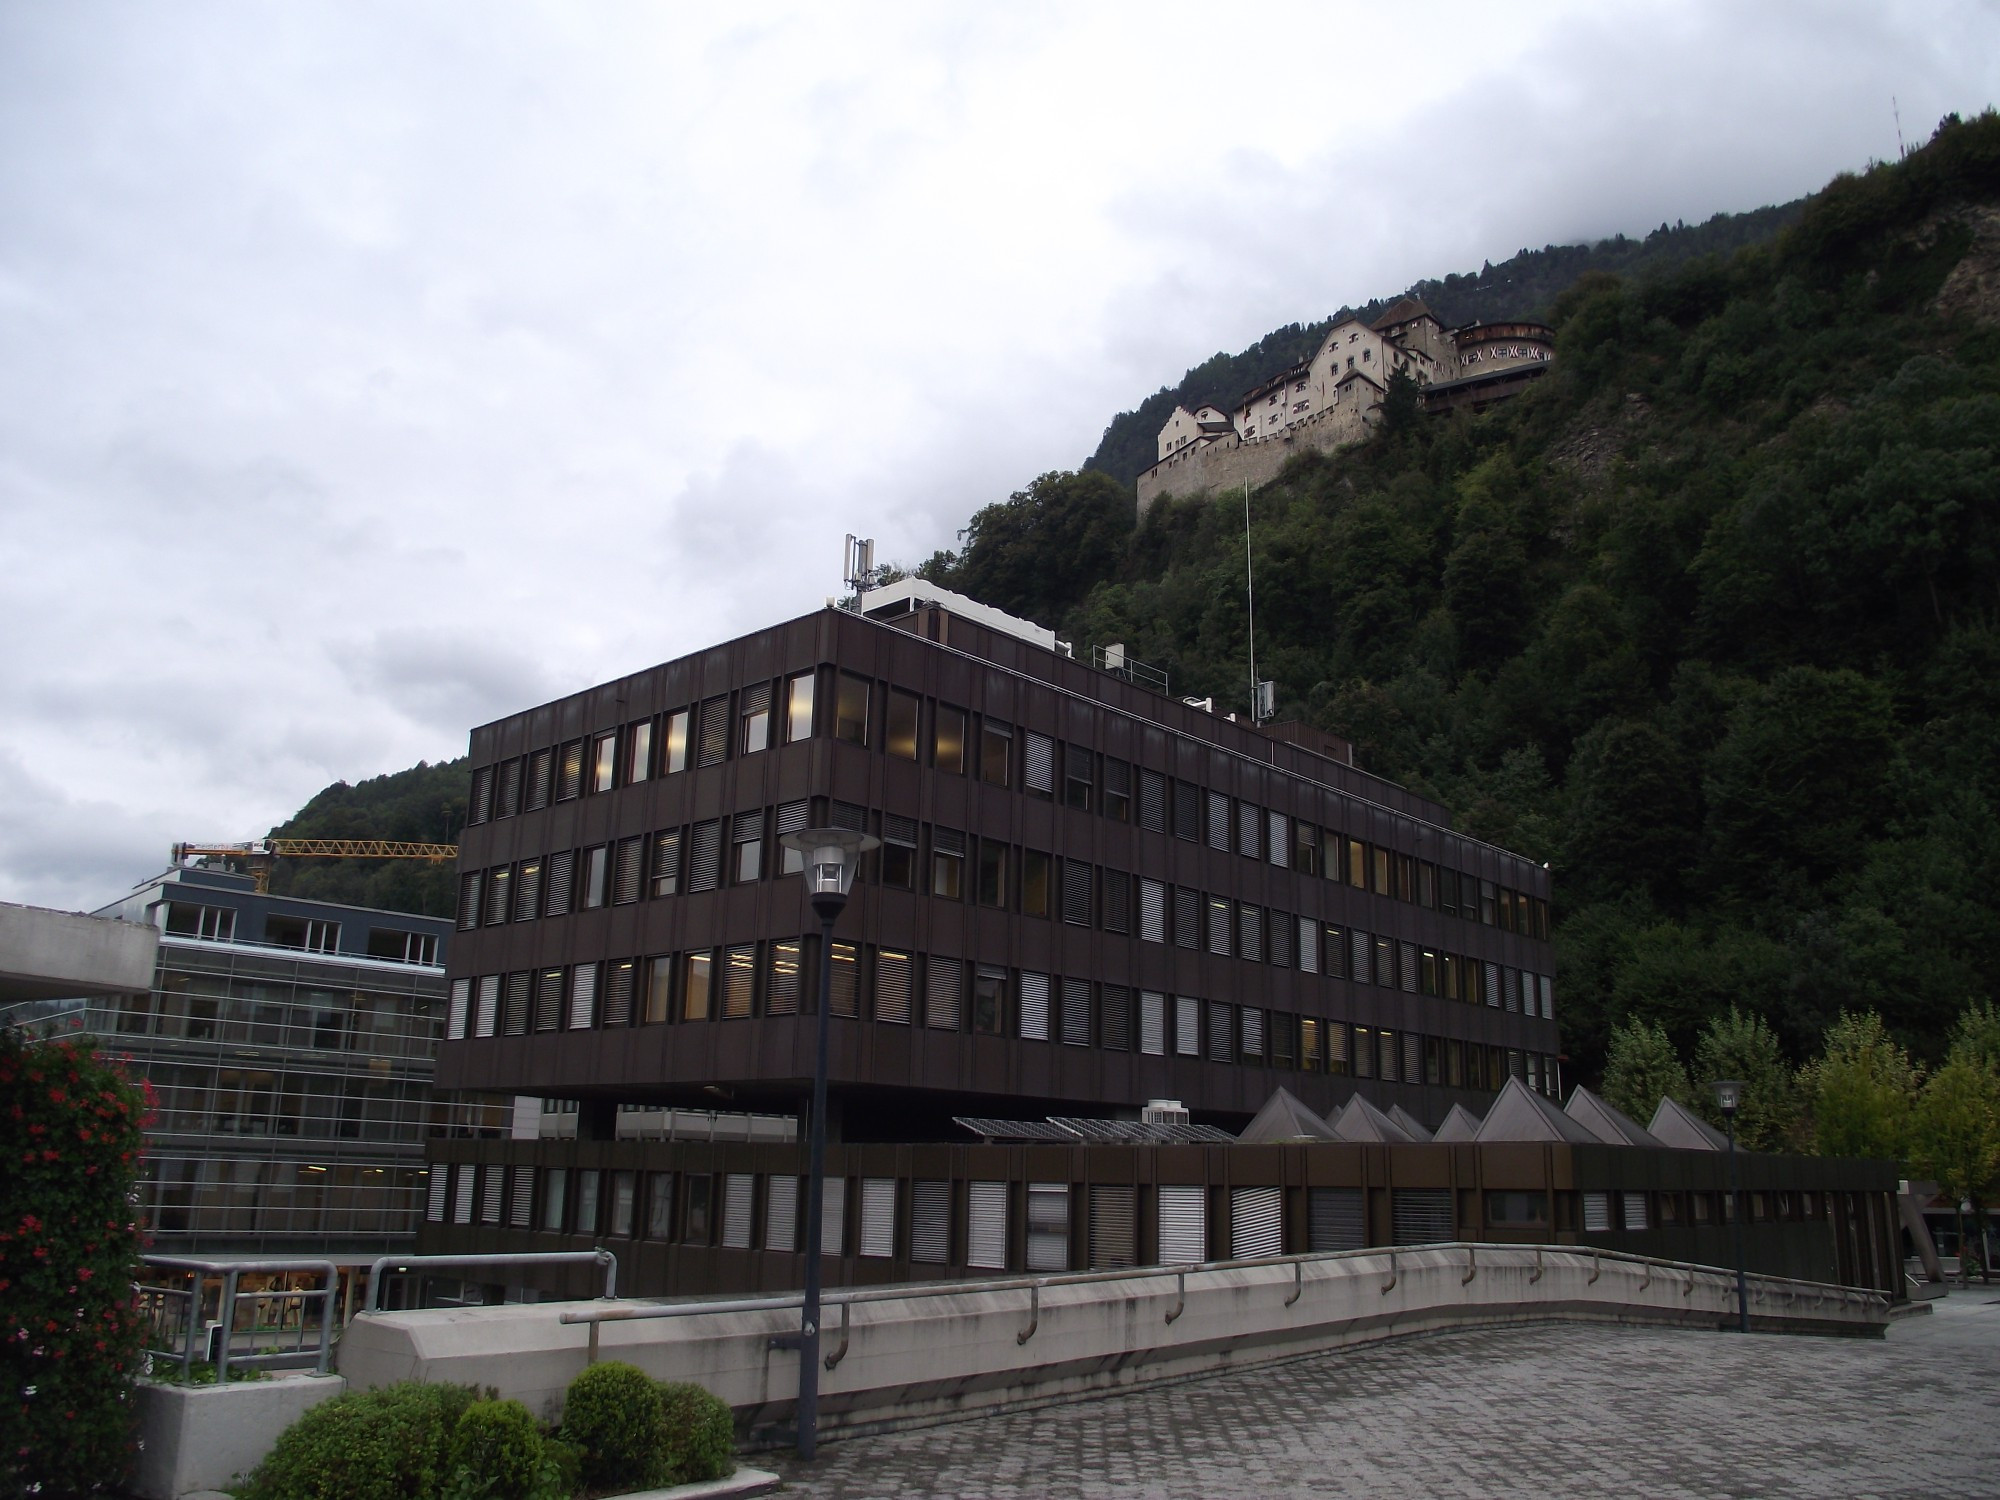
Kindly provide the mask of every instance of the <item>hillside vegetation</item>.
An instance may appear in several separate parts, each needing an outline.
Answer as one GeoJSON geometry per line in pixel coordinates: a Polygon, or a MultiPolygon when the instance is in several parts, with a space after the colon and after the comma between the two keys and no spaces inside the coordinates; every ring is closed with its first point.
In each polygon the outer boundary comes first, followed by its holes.
{"type": "MultiPolygon", "coordinates": [[[[1339,456],[1306,455],[1254,497],[1258,665],[1279,683],[1281,717],[1300,716],[1353,739],[1365,766],[1443,800],[1461,828],[1553,864],[1565,1043],[1575,1077],[1596,1077],[1612,1025],[1629,1017],[1658,1021],[1685,1054],[1708,1019],[1736,1010],[1768,1021],[1795,1060],[1810,1056],[1841,1010],[1877,1010],[1921,1060],[1935,1059],[1967,1001],[1994,995],[2000,921],[2000,117],[1951,118],[1907,160],[1836,179],[1773,241],[1626,279],[1592,270],[1551,302],[1559,355],[1547,379],[1486,415],[1425,419],[1404,392],[1372,443],[1339,456]]],[[[1052,474],[971,519],[962,554],[933,557],[927,576],[1169,669],[1175,688],[1241,710],[1247,694],[1242,497],[1162,502],[1135,528],[1131,493],[1107,473],[1052,474]]]]}
{"type": "MultiPolygon", "coordinates": [[[[1592,271],[1632,276],[1654,275],[1698,258],[1722,254],[1769,240],[1798,218],[1806,200],[1739,214],[1718,214],[1699,226],[1665,224],[1638,240],[1622,234],[1591,245],[1550,246],[1521,252],[1497,266],[1489,263],[1477,272],[1416,281],[1405,293],[1423,300],[1447,326],[1515,319],[1545,319],[1557,296],[1583,275],[1592,271]]],[[[1279,328],[1237,355],[1218,353],[1187,372],[1175,387],[1161,389],[1134,409],[1114,417],[1084,469],[1102,472],[1129,486],[1157,458],[1157,434],[1177,405],[1214,404],[1227,411],[1246,390],[1312,355],[1330,327],[1352,315],[1373,322],[1398,298],[1393,296],[1341,309],[1325,320],[1279,328]]]]}
{"type": "MultiPolygon", "coordinates": [[[[270,831],[272,837],[321,838],[360,838],[429,843],[455,843],[465,821],[470,782],[468,763],[462,758],[370,778],[355,785],[338,782],[317,794],[292,818],[270,831]]],[[[434,916],[449,916],[454,909],[457,880],[455,866],[415,860],[279,859],[272,874],[271,889],[280,894],[434,916]]]]}

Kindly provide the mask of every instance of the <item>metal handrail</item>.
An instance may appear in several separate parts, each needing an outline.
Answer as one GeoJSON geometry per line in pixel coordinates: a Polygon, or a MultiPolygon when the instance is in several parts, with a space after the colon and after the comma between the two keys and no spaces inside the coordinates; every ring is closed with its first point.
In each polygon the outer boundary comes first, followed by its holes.
{"type": "Polygon", "coordinates": [[[503,1253],[456,1255],[425,1254],[401,1256],[384,1255],[372,1261],[368,1270],[368,1289],[362,1310],[369,1313],[383,1311],[379,1304],[386,1281],[385,1271],[405,1272],[414,1267],[441,1267],[474,1268],[503,1266],[593,1263],[604,1268],[605,1276],[601,1300],[615,1300],[617,1295],[617,1256],[602,1247],[587,1251],[503,1253]]]}
{"type": "Polygon", "coordinates": [[[202,1282],[210,1275],[224,1278],[219,1300],[220,1342],[216,1360],[218,1384],[226,1384],[231,1362],[248,1367],[276,1365],[298,1359],[297,1355],[247,1355],[234,1360],[231,1351],[237,1301],[244,1296],[265,1299],[298,1299],[302,1309],[309,1298],[321,1301],[319,1339],[314,1373],[328,1374],[339,1269],[331,1260],[298,1258],[210,1260],[175,1256],[145,1255],[141,1262],[149,1268],[190,1273],[194,1281],[188,1288],[135,1286],[136,1290],[187,1299],[187,1311],[180,1358],[182,1381],[188,1380],[192,1368],[195,1333],[202,1282]],[[318,1272],[324,1281],[319,1289],[239,1292],[238,1283],[243,1273],[318,1272]]]}

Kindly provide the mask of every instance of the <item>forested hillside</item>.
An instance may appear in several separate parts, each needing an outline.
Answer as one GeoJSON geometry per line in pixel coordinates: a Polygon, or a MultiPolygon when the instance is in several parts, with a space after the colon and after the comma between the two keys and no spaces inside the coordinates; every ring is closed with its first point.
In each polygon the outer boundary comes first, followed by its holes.
{"type": "Polygon", "coordinates": [[[1310,356],[1331,326],[1351,315],[1372,321],[1404,294],[1422,299],[1448,327],[1480,320],[1545,319],[1556,297],[1585,273],[1595,271],[1631,276],[1654,275],[1700,257],[1723,254],[1768,240],[1796,220],[1806,200],[1739,214],[1718,214],[1699,226],[1663,224],[1640,240],[1621,235],[1593,244],[1524,249],[1500,265],[1487,264],[1477,272],[1416,281],[1404,292],[1341,309],[1325,320],[1279,328],[1235,356],[1218,353],[1189,371],[1175,387],[1161,389],[1135,409],[1114,417],[1084,469],[1103,472],[1129,486],[1157,457],[1157,434],[1177,405],[1215,404],[1226,410],[1247,389],[1310,356]]]}
{"type": "MultiPolygon", "coordinates": [[[[1304,456],[1253,499],[1259,668],[1279,683],[1280,710],[1352,738],[1366,767],[1441,798],[1462,828],[1553,864],[1564,1025],[1573,1078],[1594,1078],[1615,1021],[1656,1018],[1685,1054],[1704,1020],[1734,1007],[1768,1018],[1796,1060],[1810,1055],[1841,1010],[1877,1010],[1922,1060],[1934,1059],[1967,1000],[1994,996],[2000,913],[2000,121],[1990,112],[1967,124],[1949,118],[1922,152],[1830,183],[1774,241],[1625,279],[1592,270],[1550,302],[1559,355],[1547,379],[1486,415],[1428,419],[1396,400],[1377,439],[1340,457],[1304,456]]],[[[1116,641],[1172,674],[1174,689],[1245,707],[1243,498],[1161,502],[1134,528],[1131,493],[1102,472],[1049,476],[971,519],[963,554],[934,557],[927,575],[1061,628],[1083,646],[1116,641]]]]}
{"type": "MultiPolygon", "coordinates": [[[[434,765],[421,762],[413,768],[364,780],[357,785],[338,782],[315,795],[293,818],[271,830],[271,837],[361,838],[430,843],[455,843],[464,824],[471,777],[464,758],[434,765]]],[[[277,861],[270,888],[279,894],[436,916],[449,916],[454,908],[457,875],[454,865],[405,860],[361,860],[302,858],[277,861]]]]}

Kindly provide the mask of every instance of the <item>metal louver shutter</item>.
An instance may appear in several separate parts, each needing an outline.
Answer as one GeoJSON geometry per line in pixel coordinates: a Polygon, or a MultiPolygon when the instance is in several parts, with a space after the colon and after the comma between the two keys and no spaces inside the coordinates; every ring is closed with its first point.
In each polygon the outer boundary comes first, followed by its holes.
{"type": "Polygon", "coordinates": [[[957,959],[933,957],[926,962],[926,988],[925,1025],[932,1029],[955,1031],[960,1028],[963,964],[957,959]]]}
{"type": "Polygon", "coordinates": [[[445,1036],[451,1040],[463,1039],[467,1033],[472,983],[470,979],[453,979],[450,984],[445,1036]]]}
{"type": "Polygon", "coordinates": [[[1064,858],[1061,862],[1063,920],[1068,924],[1088,927],[1092,925],[1092,903],[1091,899],[1092,867],[1087,863],[1064,858]]]}
{"type": "Polygon", "coordinates": [[[1120,871],[1104,871],[1100,880],[1103,929],[1109,932],[1128,935],[1131,931],[1132,876],[1120,871]]]}
{"type": "Polygon", "coordinates": [[[595,1025],[599,970],[599,965],[593,962],[576,965],[571,977],[568,1028],[573,1030],[590,1029],[595,1025]]]}
{"type": "Polygon", "coordinates": [[[772,942],[769,952],[769,973],[766,996],[766,1016],[784,1016],[798,1014],[803,966],[803,945],[797,940],[772,942]]]}
{"type": "Polygon", "coordinates": [[[1175,941],[1177,946],[1186,949],[1196,949],[1201,946],[1200,927],[1203,904],[1200,892],[1184,887],[1176,887],[1174,892],[1175,904],[1175,941]]]}
{"type": "Polygon", "coordinates": [[[490,820],[492,803],[493,767],[488,766],[477,769],[473,775],[467,819],[467,824],[480,824],[490,820]]]}
{"type": "Polygon", "coordinates": [[[1144,829],[1163,833],[1167,831],[1167,780],[1161,773],[1141,769],[1139,783],[1139,802],[1140,824],[1144,829]]]}
{"type": "Polygon", "coordinates": [[[801,1180],[797,1174],[771,1174],[767,1180],[767,1202],[765,1220],[764,1249],[790,1254],[797,1249],[797,1237],[801,1180]]]}
{"type": "Polygon", "coordinates": [[[1541,1019],[1553,1020],[1552,977],[1547,975],[1538,976],[1539,996],[1539,1008],[1541,1019]]]}
{"type": "Polygon", "coordinates": [[[540,970],[536,981],[534,1029],[537,1033],[558,1030],[562,1023],[562,1005],[565,975],[561,968],[540,970]]]}
{"type": "Polygon", "coordinates": [[[1365,1248],[1366,1242],[1363,1190],[1355,1188],[1315,1188],[1308,1189],[1308,1217],[1309,1249],[1313,1252],[1343,1251],[1365,1248]]]}
{"type": "Polygon", "coordinates": [[[504,1206],[504,1194],[506,1182],[506,1167],[499,1165],[487,1165],[481,1169],[483,1181],[481,1185],[479,1221],[483,1224],[496,1225],[500,1223],[504,1206]]]}
{"type": "Polygon", "coordinates": [[[727,1173],[724,1180],[723,1218],[721,1243],[726,1248],[748,1249],[752,1243],[752,1222],[755,1192],[755,1175],[746,1173],[727,1173]]]}
{"type": "Polygon", "coordinates": [[[1166,888],[1162,882],[1142,877],[1139,883],[1139,936],[1146,941],[1163,944],[1167,939],[1166,928],[1166,888]]]}
{"type": "Polygon", "coordinates": [[[748,1018],[753,1014],[756,970],[756,950],[754,944],[736,945],[724,950],[722,984],[722,1015],[728,1019],[748,1018]]]}
{"type": "Polygon", "coordinates": [[[728,696],[724,695],[704,700],[699,707],[699,723],[698,766],[705,767],[722,763],[726,759],[729,739],[728,696]]]}
{"type": "Polygon", "coordinates": [[[520,865],[515,887],[513,921],[531,920],[539,915],[541,906],[543,863],[539,860],[523,860],[520,865]]]}
{"type": "Polygon", "coordinates": [[[1302,972],[1317,974],[1320,970],[1317,920],[1302,915],[1297,920],[1298,954],[1298,966],[1302,972]]]}
{"type": "Polygon", "coordinates": [[[623,960],[609,965],[604,1004],[604,1024],[608,1027],[621,1027],[631,1024],[633,1017],[633,1004],[636,986],[637,960],[623,960]]]}
{"type": "Polygon", "coordinates": [[[1027,1234],[1026,1255],[1027,1269],[1031,1271],[1064,1271],[1068,1269],[1069,1226],[1068,1185],[1064,1183],[1042,1183],[1030,1182],[1027,1191],[1027,1234]]]}
{"type": "Polygon", "coordinates": [[[1627,1230],[1644,1230],[1649,1228],[1647,1195],[1643,1192],[1627,1191],[1621,1194],[1623,1219],[1623,1227],[1627,1230]]]}
{"type": "Polygon", "coordinates": [[[1230,800],[1224,793],[1210,790],[1206,796],[1206,840],[1208,847],[1227,853],[1230,848],[1230,800]]]}
{"type": "Polygon", "coordinates": [[[999,1270],[1006,1270],[1007,1222],[1006,1206],[1008,1184],[1003,1181],[973,1181],[968,1184],[968,1267],[999,1270]]]}
{"type": "Polygon", "coordinates": [[[1200,789],[1177,779],[1173,788],[1174,833],[1177,838],[1192,842],[1200,842],[1200,789]]]}
{"type": "Polygon", "coordinates": [[[1206,1189],[1199,1185],[1161,1185],[1157,1190],[1158,1216],[1158,1259],[1161,1264],[1176,1265],[1200,1264],[1208,1259],[1207,1238],[1206,1189]]]}
{"type": "Polygon", "coordinates": [[[1367,933],[1356,930],[1350,930],[1350,948],[1351,952],[1350,975],[1354,982],[1364,984],[1369,982],[1371,967],[1370,957],[1372,941],[1367,933]]]}
{"type": "Polygon", "coordinates": [[[1483,964],[1484,978],[1484,994],[1488,1007],[1499,1007],[1501,1003],[1499,965],[1495,962],[1487,962],[1483,964]]]}
{"type": "Polygon", "coordinates": [[[1286,814],[1273,810],[1268,812],[1267,845],[1268,860],[1273,866],[1290,867],[1291,829],[1286,814]]]}
{"type": "Polygon", "coordinates": [[[1609,1232],[1611,1228],[1610,1197],[1609,1192],[1584,1192],[1583,1197],[1583,1218],[1585,1231],[1598,1233],[1609,1232]]]}
{"type": "Polygon", "coordinates": [[[1238,854],[1249,858],[1261,860],[1263,856],[1261,833],[1262,829],[1262,810],[1252,804],[1241,802],[1238,806],[1238,854]]]}
{"type": "Polygon", "coordinates": [[[581,741],[572,741],[560,747],[556,795],[558,801],[574,799],[581,795],[583,768],[583,747],[581,741]]]}
{"type": "Polygon", "coordinates": [[[1024,970],[1019,976],[1020,1022],[1020,1036],[1024,1039],[1048,1041],[1049,976],[1024,970]]]}
{"type": "MultiPolygon", "coordinates": [[[[779,838],[789,833],[804,831],[807,826],[811,806],[806,798],[778,805],[776,810],[775,831],[779,838]]],[[[791,849],[782,849],[782,872],[786,874],[800,873],[803,868],[803,855],[791,849]]]]}
{"type": "Polygon", "coordinates": [[[1264,1054],[1264,1011],[1258,1007],[1245,1006],[1241,1010],[1241,1051],[1245,1058],[1261,1058],[1264,1054]]]}
{"type": "Polygon", "coordinates": [[[479,1037],[493,1037],[496,1033],[496,1024],[501,982],[500,975],[487,975],[478,979],[478,999],[474,1033],[479,1037]]]}
{"type": "Polygon", "coordinates": [[[1162,1056],[1166,1053],[1165,995],[1156,991],[1142,991],[1140,995],[1140,1053],[1147,1055],[1162,1056]]]}
{"type": "Polygon", "coordinates": [[[1185,1056],[1199,1056],[1201,1051],[1199,999],[1183,995],[1176,998],[1175,1054],[1185,1056]]]}
{"type": "Polygon", "coordinates": [[[570,912],[573,893],[574,851],[560,851],[548,857],[543,907],[543,915],[549,918],[570,912]]]}
{"type": "Polygon", "coordinates": [[[521,762],[517,759],[510,759],[500,765],[497,789],[497,816],[508,817],[516,815],[520,805],[521,775],[521,762]]]}
{"type": "Polygon", "coordinates": [[[531,1228],[534,1202],[534,1168],[527,1166],[517,1166],[512,1169],[512,1190],[509,1205],[509,1227],[523,1229],[531,1228]]]}
{"type": "Polygon", "coordinates": [[[911,1019],[911,957],[906,953],[884,949],[878,950],[875,967],[875,1018],[878,1022],[908,1025],[911,1019]]]}
{"type": "Polygon", "coordinates": [[[1128,1051],[1131,1045],[1130,1032],[1130,990],[1125,986],[1106,983],[1100,989],[1098,1027],[1099,1044],[1109,1050],[1128,1051]]]}
{"type": "Polygon", "coordinates": [[[426,1221],[441,1224],[444,1220],[449,1194],[449,1167],[443,1163],[429,1168],[427,1191],[426,1221]]]}
{"type": "Polygon", "coordinates": [[[867,809],[855,804],[836,800],[830,803],[829,817],[831,826],[857,832],[867,832],[867,809]]]}
{"type": "Polygon", "coordinates": [[[1027,790],[1053,794],[1054,772],[1054,743],[1049,737],[1028,730],[1025,740],[1024,784],[1027,790]]]}
{"type": "Polygon", "coordinates": [[[505,865],[488,870],[485,909],[482,920],[484,925],[491,926],[505,923],[510,915],[511,868],[505,865]]]}
{"type": "Polygon", "coordinates": [[[892,1258],[894,1247],[894,1220],[896,1180],[892,1178],[863,1178],[862,1182],[859,1251],[861,1256],[871,1258],[892,1258]]]}
{"type": "Polygon", "coordinates": [[[1133,1185],[1099,1184],[1091,1186],[1089,1196],[1089,1269],[1096,1270],[1125,1268],[1136,1264],[1136,1189],[1133,1185]]]}
{"type": "Polygon", "coordinates": [[[523,971],[506,975],[505,998],[505,1034],[511,1036],[525,1035],[528,1029],[531,974],[523,971]]]}
{"type": "Polygon", "coordinates": [[[553,770],[552,750],[544,749],[534,752],[530,757],[526,801],[526,809],[530,811],[539,810],[547,806],[551,795],[553,770]]]}
{"type": "Polygon", "coordinates": [[[1289,968],[1292,962],[1291,941],[1294,928],[1293,919],[1289,914],[1273,911],[1268,914],[1266,930],[1269,948],[1268,959],[1274,966],[1289,968]]]}
{"type": "Polygon", "coordinates": [[[1207,902],[1207,948],[1210,953],[1223,956],[1230,955],[1232,948],[1232,937],[1233,915],[1230,901],[1226,897],[1210,896],[1207,902]]]}
{"type": "Polygon", "coordinates": [[[676,829],[657,833],[654,837],[652,880],[652,893],[656,898],[676,894],[680,888],[681,862],[681,832],[676,829]]]}
{"type": "Polygon", "coordinates": [[[1401,941],[1398,945],[1398,953],[1401,990],[1406,993],[1417,993],[1419,988],[1418,948],[1415,944],[1401,941]]]}
{"type": "Polygon", "coordinates": [[[1401,1080],[1398,1065],[1398,1050],[1396,1044],[1396,1033],[1385,1029],[1378,1029],[1377,1034],[1378,1055],[1377,1060],[1377,1074],[1384,1082],[1393,1082],[1401,1080]]]}
{"type": "Polygon", "coordinates": [[[1402,1034],[1402,1077],[1405,1082],[1415,1083],[1425,1081],[1422,1068],[1422,1048],[1423,1038],[1419,1034],[1407,1031],[1402,1034]]]}
{"type": "Polygon", "coordinates": [[[1447,1242],[1453,1239],[1453,1217],[1450,1189],[1397,1189],[1392,1192],[1393,1241],[1398,1245],[1414,1245],[1447,1242]]]}
{"type": "Polygon", "coordinates": [[[947,1180],[916,1179],[912,1184],[912,1214],[910,1260],[914,1263],[942,1265],[948,1261],[951,1182],[947,1180]]]}
{"type": "Polygon", "coordinates": [[[1249,962],[1263,962],[1264,913],[1261,907],[1246,903],[1239,907],[1239,956],[1249,962]]]}
{"type": "Polygon", "coordinates": [[[1091,1039],[1090,988],[1089,981],[1066,977],[1062,982],[1061,1031],[1063,1043],[1075,1046],[1089,1046],[1091,1039]]]}
{"type": "Polygon", "coordinates": [[[1238,1260],[1283,1254],[1282,1235],[1281,1191],[1278,1187],[1239,1187],[1231,1189],[1231,1257],[1238,1260]]]}
{"type": "Polygon", "coordinates": [[[476,1186],[476,1167],[471,1164],[461,1164],[456,1167],[456,1180],[452,1222],[461,1225],[471,1223],[476,1186]]]}
{"type": "Polygon", "coordinates": [[[845,1254],[845,1199],[846,1179],[842,1177],[828,1177],[823,1180],[821,1211],[821,1247],[823,1256],[841,1256],[845,1254]]]}
{"type": "Polygon", "coordinates": [[[620,840],[616,845],[613,904],[632,904],[640,899],[642,884],[644,844],[643,836],[632,836],[620,840]]]}
{"type": "Polygon", "coordinates": [[[1210,1061],[1227,1063],[1234,1060],[1232,1006],[1227,1002],[1210,1001],[1208,1008],[1208,1057],[1210,1061]]]}
{"type": "Polygon", "coordinates": [[[461,878],[456,924],[458,930],[470,930],[477,926],[483,902],[484,873],[475,871],[464,874],[461,878]]]}
{"type": "Polygon", "coordinates": [[[707,820],[693,825],[688,876],[688,889],[695,892],[714,890],[719,882],[720,857],[720,820],[707,820]]]}

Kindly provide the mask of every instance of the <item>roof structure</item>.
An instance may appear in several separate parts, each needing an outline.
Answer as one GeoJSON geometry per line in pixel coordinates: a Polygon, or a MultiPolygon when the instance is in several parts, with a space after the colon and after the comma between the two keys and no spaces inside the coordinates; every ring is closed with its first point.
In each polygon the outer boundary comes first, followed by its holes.
{"type": "Polygon", "coordinates": [[[1680,1103],[1668,1098],[1663,1098],[1647,1128],[1658,1144],[1673,1148],[1720,1151],[1728,1149],[1730,1139],[1680,1103]]]}
{"type": "Polygon", "coordinates": [[[1427,1142],[1433,1139],[1433,1133],[1399,1104],[1394,1104],[1387,1112],[1390,1118],[1402,1126],[1416,1141],[1427,1142]]]}
{"type": "Polygon", "coordinates": [[[1429,317],[1438,322],[1435,315],[1420,299],[1404,296],[1391,305],[1370,327],[1376,332],[1410,322],[1422,317],[1429,317]]]}
{"type": "Polygon", "coordinates": [[[1579,1086],[1573,1090],[1564,1112],[1583,1125],[1600,1139],[1610,1144],[1658,1147],[1663,1143],[1626,1115],[1586,1088],[1579,1086]]]}
{"type": "Polygon", "coordinates": [[[1337,1115],[1329,1119],[1335,1139],[1346,1142],[1367,1143],[1411,1143],[1415,1140],[1401,1124],[1357,1093],[1337,1115]]]}
{"type": "Polygon", "coordinates": [[[1240,1143],[1251,1144],[1306,1141],[1335,1141],[1339,1139],[1330,1125],[1287,1090],[1279,1087],[1237,1139],[1240,1143]]]}
{"type": "Polygon", "coordinates": [[[1509,1078],[1473,1138],[1477,1143],[1508,1142],[1565,1142],[1577,1144],[1600,1144],[1598,1136],[1566,1114],[1551,1101],[1532,1091],[1518,1078],[1509,1078]]]}
{"type": "Polygon", "coordinates": [[[1434,1143],[1468,1143],[1475,1140],[1481,1123],[1480,1118],[1472,1113],[1461,1104],[1454,1104],[1432,1137],[1434,1143]]]}

